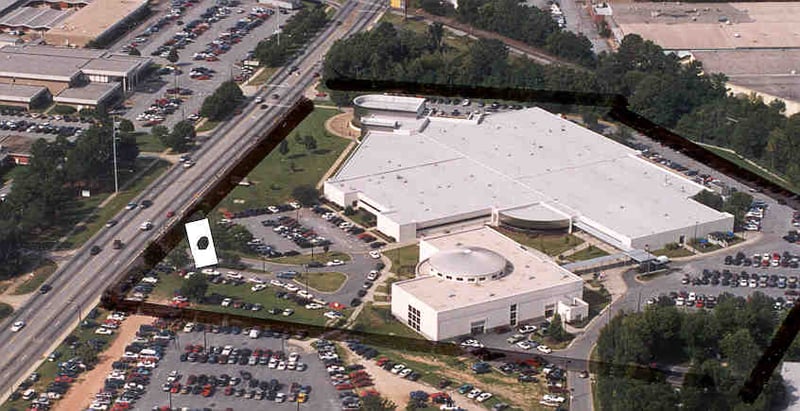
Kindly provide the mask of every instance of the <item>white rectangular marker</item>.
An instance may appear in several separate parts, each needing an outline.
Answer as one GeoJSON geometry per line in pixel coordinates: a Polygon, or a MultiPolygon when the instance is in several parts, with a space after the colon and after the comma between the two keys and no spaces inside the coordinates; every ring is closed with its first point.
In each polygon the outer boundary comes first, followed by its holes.
{"type": "Polygon", "coordinates": [[[188,239],[192,255],[195,262],[195,268],[201,268],[218,264],[218,259],[216,253],[208,219],[203,219],[185,224],[188,239]]]}

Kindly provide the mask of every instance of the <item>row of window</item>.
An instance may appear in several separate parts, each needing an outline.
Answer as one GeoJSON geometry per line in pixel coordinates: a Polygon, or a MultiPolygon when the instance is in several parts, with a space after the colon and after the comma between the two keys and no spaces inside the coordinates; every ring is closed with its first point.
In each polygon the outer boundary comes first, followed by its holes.
{"type": "MultiPolygon", "coordinates": [[[[471,282],[473,283],[477,281],[481,282],[486,281],[488,277],[484,276],[479,278],[471,277],[466,279],[466,282],[471,282]]],[[[449,275],[445,276],[441,273],[437,272],[435,276],[449,280],[453,280],[454,278],[449,275]]],[[[491,276],[491,279],[496,279],[502,276],[502,274],[495,274],[491,276]]],[[[455,280],[459,282],[463,282],[465,281],[463,277],[455,277],[455,280]]]]}
{"type": "Polygon", "coordinates": [[[407,324],[413,329],[419,332],[420,330],[420,320],[421,316],[419,310],[408,304],[408,313],[407,324]]]}

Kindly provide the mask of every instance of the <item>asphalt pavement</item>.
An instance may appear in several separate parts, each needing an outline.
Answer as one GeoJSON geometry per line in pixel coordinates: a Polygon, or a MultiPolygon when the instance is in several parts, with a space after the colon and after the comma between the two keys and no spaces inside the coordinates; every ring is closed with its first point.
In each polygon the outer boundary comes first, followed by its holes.
{"type": "MultiPolygon", "coordinates": [[[[172,407],[178,407],[223,409],[230,407],[236,410],[252,409],[291,410],[297,408],[298,404],[289,402],[277,403],[265,399],[259,400],[233,396],[225,396],[222,388],[217,389],[212,397],[206,398],[199,395],[185,394],[170,394],[161,390],[161,385],[166,382],[169,373],[173,370],[177,370],[181,376],[180,383],[184,383],[189,375],[217,375],[226,374],[239,377],[239,371],[246,371],[260,381],[277,379],[283,387],[278,391],[288,394],[290,384],[296,382],[302,385],[310,385],[312,389],[308,401],[298,406],[302,410],[322,410],[337,409],[341,407],[336,390],[329,381],[328,373],[315,352],[305,344],[300,344],[295,340],[286,340],[271,337],[252,339],[242,334],[238,335],[205,333],[205,342],[210,346],[221,346],[230,345],[237,348],[281,350],[286,353],[295,352],[300,354],[300,361],[309,367],[303,372],[287,370],[270,369],[265,365],[247,366],[184,362],[178,360],[186,344],[204,344],[204,332],[180,333],[174,344],[168,348],[158,367],[153,370],[152,382],[147,388],[144,396],[137,403],[134,409],[149,410],[154,407],[168,405],[171,397],[172,407]]],[[[242,382],[235,388],[247,388],[246,382],[242,382]]]]}
{"type": "MultiPolygon", "coordinates": [[[[279,70],[273,77],[275,83],[289,86],[281,89],[281,100],[265,111],[251,105],[244,112],[216,129],[213,137],[195,153],[196,165],[192,168],[172,167],[136,198],[150,198],[155,204],[146,210],[121,211],[115,218],[120,223],[95,235],[51,276],[52,292],[45,294],[33,294],[26,303],[4,322],[0,334],[0,402],[4,401],[21,380],[27,377],[45,357],[75,326],[81,316],[97,303],[104,289],[114,282],[130,268],[149,242],[166,231],[168,226],[176,223],[193,204],[198,201],[209,188],[252,147],[257,144],[256,138],[242,138],[254,135],[254,130],[265,130],[277,124],[277,120],[290,106],[301,98],[305,89],[312,84],[317,65],[333,42],[352,33],[365,29],[386,7],[383,3],[349,1],[336,12],[335,17],[342,25],[330,24],[309,44],[301,56],[286,66],[299,66],[299,75],[290,75],[287,69],[279,70]],[[18,332],[11,332],[8,325],[17,320],[26,320],[27,326],[18,332]],[[123,250],[111,250],[109,246],[113,239],[121,239],[127,244],[123,250]],[[91,256],[88,249],[95,244],[103,244],[108,247],[98,255],[91,256]],[[139,231],[139,225],[145,220],[151,220],[156,228],[147,232],[139,231]],[[177,215],[167,220],[165,216],[167,210],[175,210],[177,215]]],[[[275,86],[268,86],[260,93],[267,96],[278,90],[275,86]]]]}
{"type": "MultiPolygon", "coordinates": [[[[178,51],[180,59],[176,64],[181,70],[182,74],[157,76],[136,88],[135,92],[126,102],[127,109],[124,117],[134,122],[137,129],[150,129],[135,118],[147,109],[155,100],[164,96],[166,90],[175,87],[192,89],[193,94],[185,98],[183,103],[173,114],[167,115],[163,125],[171,128],[176,123],[199,111],[203,100],[214,92],[221,83],[228,80],[241,73],[238,63],[243,60],[247,52],[254,50],[259,42],[272,35],[279,25],[284,23],[291,15],[274,14],[266,19],[263,24],[253,29],[227,52],[218,56],[219,60],[211,62],[193,60],[193,54],[205,50],[206,44],[216,39],[218,35],[236,24],[237,20],[247,15],[253,7],[264,5],[251,0],[245,0],[238,6],[232,8],[231,14],[211,24],[209,29],[191,42],[183,49],[178,51]],[[217,71],[210,80],[196,80],[190,78],[190,70],[195,67],[204,67],[217,71]],[[240,8],[245,13],[237,13],[240,8]]],[[[149,37],[149,41],[138,47],[143,56],[147,56],[184,28],[172,22],[149,37]]],[[[187,9],[181,20],[187,22],[197,19],[209,7],[216,3],[212,0],[205,0],[187,9]]],[[[140,29],[131,33],[115,49],[127,44],[148,26],[142,25],[140,29]]],[[[151,56],[158,65],[171,65],[169,61],[159,56],[151,56]]]]}

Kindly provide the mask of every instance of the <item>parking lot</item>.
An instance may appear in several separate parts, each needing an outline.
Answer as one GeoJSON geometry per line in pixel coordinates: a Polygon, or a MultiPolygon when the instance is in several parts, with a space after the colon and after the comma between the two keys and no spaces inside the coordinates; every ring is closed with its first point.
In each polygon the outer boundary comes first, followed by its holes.
{"type": "Polygon", "coordinates": [[[249,409],[295,409],[299,405],[302,409],[323,410],[340,408],[337,393],[329,382],[328,374],[316,354],[307,344],[290,339],[267,337],[252,339],[243,333],[237,335],[196,332],[189,333],[179,332],[173,346],[168,347],[158,367],[154,369],[150,384],[145,393],[136,404],[136,409],[148,410],[152,407],[170,405],[170,396],[173,408],[188,407],[195,409],[209,408],[216,409],[232,408],[236,410],[249,409]],[[259,365],[235,365],[180,361],[181,353],[185,352],[185,345],[204,345],[204,336],[208,347],[214,346],[222,348],[228,346],[239,349],[270,351],[274,354],[282,350],[284,358],[293,352],[300,354],[299,362],[306,364],[307,368],[303,371],[273,368],[267,364],[259,365]],[[225,395],[225,388],[220,382],[209,397],[198,394],[171,393],[164,391],[163,385],[172,371],[176,371],[181,376],[176,382],[184,386],[191,375],[198,377],[202,375],[219,377],[224,374],[241,379],[236,385],[226,384],[235,388],[225,395]],[[268,382],[275,378],[279,384],[278,392],[286,394],[286,400],[281,403],[266,399],[244,398],[256,396],[257,391],[266,391],[256,387],[262,382],[268,382]],[[311,387],[307,402],[300,404],[290,402],[290,388],[293,383],[311,387]],[[249,379],[245,379],[241,372],[249,373],[249,379]],[[235,390],[243,390],[242,394],[238,396],[235,390]]]}
{"type": "MultiPolygon", "coordinates": [[[[166,43],[171,43],[176,33],[185,31],[187,26],[198,20],[209,27],[186,42],[178,52],[179,61],[173,65],[165,58],[166,54],[159,51],[153,58],[157,64],[164,66],[174,66],[178,71],[165,69],[162,74],[139,86],[133,96],[127,100],[124,116],[134,122],[138,130],[155,123],[140,118],[141,114],[150,109],[156,100],[164,98],[167,90],[175,88],[188,90],[192,93],[180,96],[183,103],[170,114],[163,114],[164,120],[161,124],[170,127],[180,120],[189,118],[198,112],[205,97],[211,94],[222,82],[242,75],[241,62],[256,46],[258,42],[272,35],[281,23],[282,25],[291,14],[276,13],[270,17],[264,16],[263,24],[254,27],[226,46],[226,52],[214,56],[215,61],[193,60],[196,54],[206,51],[210,43],[218,42],[224,32],[230,33],[230,29],[243,19],[252,20],[253,9],[264,7],[253,1],[229,2],[227,7],[217,7],[218,13],[209,18],[200,18],[216,2],[208,0],[204,0],[186,7],[181,15],[146,37],[141,36],[148,28],[145,24],[114,47],[116,52],[133,43],[143,56],[150,56],[166,43]],[[214,71],[209,77],[192,75],[193,70],[201,67],[214,71]],[[136,43],[137,38],[146,42],[136,43]]],[[[150,19],[148,25],[158,21],[158,19],[150,19]]],[[[172,11],[164,10],[162,16],[172,11]]]]}
{"type": "Polygon", "coordinates": [[[87,129],[90,125],[88,120],[82,120],[78,116],[45,115],[34,113],[3,111],[0,115],[0,128],[3,134],[12,134],[35,138],[55,139],[56,136],[61,135],[68,137],[76,137],[82,134],[83,130],[87,129]]]}

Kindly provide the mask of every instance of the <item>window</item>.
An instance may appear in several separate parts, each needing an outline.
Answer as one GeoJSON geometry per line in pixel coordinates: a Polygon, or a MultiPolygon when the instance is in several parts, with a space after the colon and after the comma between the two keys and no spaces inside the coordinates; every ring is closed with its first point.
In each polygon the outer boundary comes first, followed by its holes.
{"type": "Polygon", "coordinates": [[[484,277],[481,277],[480,276],[479,281],[484,281],[488,278],[484,277]]]}
{"type": "Polygon", "coordinates": [[[457,276],[456,281],[463,281],[463,278],[462,277],[458,277],[457,276]]]}
{"type": "Polygon", "coordinates": [[[555,311],[555,304],[549,304],[545,306],[545,315],[543,315],[547,318],[549,318],[553,316],[555,311]]]}
{"type": "Polygon", "coordinates": [[[470,278],[469,277],[468,282],[474,282],[477,280],[474,278],[470,278]]]}
{"type": "Polygon", "coordinates": [[[447,281],[448,280],[452,280],[452,276],[446,276],[447,281]]]}
{"type": "Polygon", "coordinates": [[[420,331],[420,324],[421,318],[420,311],[409,304],[408,309],[408,313],[407,324],[416,331],[420,331]]]}
{"type": "Polygon", "coordinates": [[[517,325],[517,304],[512,304],[510,307],[510,318],[509,323],[512,327],[517,325]]]}

